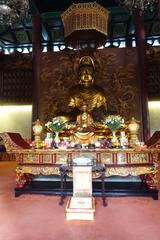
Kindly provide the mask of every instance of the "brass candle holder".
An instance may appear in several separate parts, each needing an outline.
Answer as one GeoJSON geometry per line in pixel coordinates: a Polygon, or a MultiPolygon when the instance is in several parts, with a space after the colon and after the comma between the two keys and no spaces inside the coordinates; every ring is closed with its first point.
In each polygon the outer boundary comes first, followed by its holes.
{"type": "Polygon", "coordinates": [[[42,144],[41,133],[42,135],[43,127],[40,121],[39,120],[38,118],[34,123],[33,121],[33,126],[32,130],[33,128],[34,138],[34,142],[35,148],[41,148],[42,144]]]}
{"type": "Polygon", "coordinates": [[[138,137],[140,125],[140,121],[136,120],[133,116],[130,121],[128,123],[128,128],[130,135],[129,139],[129,143],[130,147],[134,147],[138,145],[139,141],[138,137]]]}

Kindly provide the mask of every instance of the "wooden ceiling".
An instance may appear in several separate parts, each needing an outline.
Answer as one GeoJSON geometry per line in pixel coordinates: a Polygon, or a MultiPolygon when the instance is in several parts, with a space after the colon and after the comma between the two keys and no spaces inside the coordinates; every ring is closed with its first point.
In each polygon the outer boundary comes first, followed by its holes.
{"type": "MultiPolygon", "coordinates": [[[[30,0],[30,16],[25,23],[19,23],[13,26],[0,26],[0,47],[9,49],[12,48],[16,49],[17,48],[32,47],[32,16],[37,14],[41,14],[42,24],[42,35],[41,40],[43,46],[52,45],[57,45],[59,46],[65,44],[64,37],[63,25],[61,19],[61,13],[67,9],[73,2],[69,0],[62,0],[58,1],[48,0],[43,1],[39,0],[30,0]]],[[[113,42],[116,40],[123,39],[132,40],[135,36],[135,29],[134,16],[130,15],[128,11],[120,6],[116,0],[97,0],[97,2],[106,8],[110,11],[110,16],[108,37],[108,41],[113,42]]],[[[156,37],[160,41],[160,21],[158,9],[158,5],[153,12],[148,12],[144,14],[145,27],[146,31],[146,35],[147,39],[152,39],[156,37]]],[[[74,1],[74,3],[83,2],[87,1],[74,1]]]]}

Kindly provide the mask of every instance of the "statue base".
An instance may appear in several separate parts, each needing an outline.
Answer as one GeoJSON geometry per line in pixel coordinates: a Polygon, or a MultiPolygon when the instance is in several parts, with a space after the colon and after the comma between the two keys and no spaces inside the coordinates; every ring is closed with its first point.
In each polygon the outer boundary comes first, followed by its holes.
{"type": "Polygon", "coordinates": [[[66,208],[66,220],[94,220],[95,208],[95,199],[92,197],[72,197],[68,202],[66,208]]]}
{"type": "Polygon", "coordinates": [[[95,132],[76,132],[72,137],[72,141],[73,141],[80,144],[85,144],[94,143],[96,141],[96,137],[94,133],[95,132]]]}

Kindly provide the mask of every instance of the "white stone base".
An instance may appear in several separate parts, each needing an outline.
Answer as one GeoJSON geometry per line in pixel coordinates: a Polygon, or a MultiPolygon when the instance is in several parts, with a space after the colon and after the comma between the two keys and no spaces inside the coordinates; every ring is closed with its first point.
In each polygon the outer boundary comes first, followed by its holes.
{"type": "Polygon", "coordinates": [[[72,197],[68,202],[66,208],[66,219],[69,220],[94,220],[95,206],[95,199],[92,197],[72,197]]]}

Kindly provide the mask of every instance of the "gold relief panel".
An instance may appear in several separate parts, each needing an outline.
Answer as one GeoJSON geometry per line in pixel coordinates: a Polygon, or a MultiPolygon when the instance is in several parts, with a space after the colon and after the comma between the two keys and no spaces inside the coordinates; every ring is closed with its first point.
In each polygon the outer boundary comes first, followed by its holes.
{"type": "Polygon", "coordinates": [[[64,153],[66,152],[62,153],[57,153],[56,156],[56,163],[59,164],[67,164],[68,160],[68,153],[64,153]]]}
{"type": "Polygon", "coordinates": [[[112,167],[110,168],[106,168],[105,175],[106,177],[115,176],[125,176],[132,175],[130,169],[130,168],[121,167],[119,168],[112,167]]]}
{"type": "Polygon", "coordinates": [[[145,163],[149,162],[148,159],[148,154],[146,153],[132,153],[131,156],[131,163],[145,163]]]}
{"type": "Polygon", "coordinates": [[[22,167],[17,167],[16,170],[17,174],[21,174],[21,175],[25,174],[40,175],[54,175],[54,174],[58,175],[60,174],[59,169],[59,167],[44,167],[46,166],[41,167],[35,166],[37,167],[33,166],[20,166],[22,167]]]}
{"type": "Polygon", "coordinates": [[[39,163],[39,154],[23,154],[23,162],[26,163],[39,163]]]}
{"type": "Polygon", "coordinates": [[[152,153],[153,158],[153,162],[159,162],[160,160],[160,153],[159,152],[156,152],[152,153]]]}
{"type": "Polygon", "coordinates": [[[158,171],[155,168],[151,167],[123,167],[115,168],[117,167],[112,167],[110,168],[106,168],[105,176],[107,177],[112,176],[130,176],[128,175],[133,176],[138,176],[148,174],[154,174],[158,171]]]}
{"type": "Polygon", "coordinates": [[[101,153],[101,163],[104,164],[113,164],[112,155],[112,153],[101,153]]]}
{"type": "Polygon", "coordinates": [[[50,163],[54,163],[55,161],[55,156],[52,154],[43,154],[43,163],[45,164],[50,163]]]}
{"type": "Polygon", "coordinates": [[[117,153],[117,164],[126,164],[127,162],[126,153],[117,153]]]}

